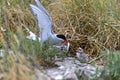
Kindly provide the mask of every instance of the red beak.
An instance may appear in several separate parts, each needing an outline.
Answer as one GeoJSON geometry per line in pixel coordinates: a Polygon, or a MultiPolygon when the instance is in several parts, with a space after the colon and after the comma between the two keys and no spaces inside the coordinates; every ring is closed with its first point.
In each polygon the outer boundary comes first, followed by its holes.
{"type": "Polygon", "coordinates": [[[64,42],[67,44],[69,41],[66,39],[64,42]]]}

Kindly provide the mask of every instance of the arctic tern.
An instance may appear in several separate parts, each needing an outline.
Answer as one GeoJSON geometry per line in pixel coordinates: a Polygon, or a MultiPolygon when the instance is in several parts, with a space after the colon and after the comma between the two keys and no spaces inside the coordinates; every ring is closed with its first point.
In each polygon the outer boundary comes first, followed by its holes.
{"type": "MultiPolygon", "coordinates": [[[[39,34],[38,40],[43,44],[48,41],[50,40],[53,46],[54,45],[60,45],[58,44],[62,43],[66,45],[66,50],[70,50],[69,49],[70,44],[67,38],[62,34],[56,34],[53,32],[52,25],[52,19],[50,15],[47,11],[43,6],[39,0],[35,0],[36,4],[37,5],[30,4],[30,8],[32,12],[35,17],[35,18],[37,21],[38,26],[40,31],[40,36],[39,34]]],[[[31,35],[27,36],[28,39],[37,40],[37,36],[27,28],[25,27],[28,31],[30,34],[31,35]]]]}

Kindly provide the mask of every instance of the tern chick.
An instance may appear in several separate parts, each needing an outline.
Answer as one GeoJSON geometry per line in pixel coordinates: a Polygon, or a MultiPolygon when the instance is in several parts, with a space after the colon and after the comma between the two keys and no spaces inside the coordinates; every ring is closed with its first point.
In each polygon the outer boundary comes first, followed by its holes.
{"type": "Polygon", "coordinates": [[[86,54],[84,53],[82,48],[79,47],[76,51],[76,57],[82,62],[88,62],[90,59],[88,55],[89,54],[86,54]]]}

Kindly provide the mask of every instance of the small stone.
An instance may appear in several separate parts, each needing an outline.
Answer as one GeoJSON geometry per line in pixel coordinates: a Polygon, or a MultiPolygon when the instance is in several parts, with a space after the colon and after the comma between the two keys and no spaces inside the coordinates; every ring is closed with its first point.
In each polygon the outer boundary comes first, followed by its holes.
{"type": "Polygon", "coordinates": [[[3,58],[4,56],[4,50],[0,49],[0,58],[3,58]]]}
{"type": "Polygon", "coordinates": [[[53,79],[58,80],[63,80],[63,76],[62,75],[58,75],[53,79]]]}

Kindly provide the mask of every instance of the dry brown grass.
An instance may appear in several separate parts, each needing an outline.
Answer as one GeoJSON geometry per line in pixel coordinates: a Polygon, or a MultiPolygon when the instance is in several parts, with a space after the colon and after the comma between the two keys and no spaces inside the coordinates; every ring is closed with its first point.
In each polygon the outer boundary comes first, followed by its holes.
{"type": "Polygon", "coordinates": [[[6,79],[4,80],[35,80],[35,75],[36,71],[35,73],[35,67],[33,67],[32,63],[30,61],[26,59],[24,55],[20,54],[19,55],[17,54],[11,54],[6,56],[5,55],[5,59],[0,59],[0,79],[2,80],[6,79]]]}
{"type": "MultiPolygon", "coordinates": [[[[114,17],[116,16],[120,16],[117,13],[109,14],[109,10],[108,12],[105,6],[104,8],[104,4],[106,6],[103,2],[105,3],[107,4],[107,7],[112,8],[116,5],[117,5],[116,8],[120,7],[114,2],[115,3],[108,1],[110,0],[104,1],[96,1],[96,4],[94,0],[90,1],[82,0],[81,1],[77,0],[62,0],[62,2],[54,3],[53,2],[50,6],[50,10],[53,17],[54,27],[54,31],[58,33],[63,33],[69,38],[71,42],[71,48],[73,53],[74,52],[76,48],[81,47],[85,50],[85,52],[89,54],[90,56],[95,57],[93,56],[98,56],[100,52],[106,49],[117,50],[119,50],[120,48],[119,43],[120,45],[120,22],[114,17]],[[112,4],[113,6],[109,6],[112,4]],[[112,15],[113,15],[115,16],[111,16],[112,15]]],[[[117,11],[115,8],[113,11],[117,11]]]]}

